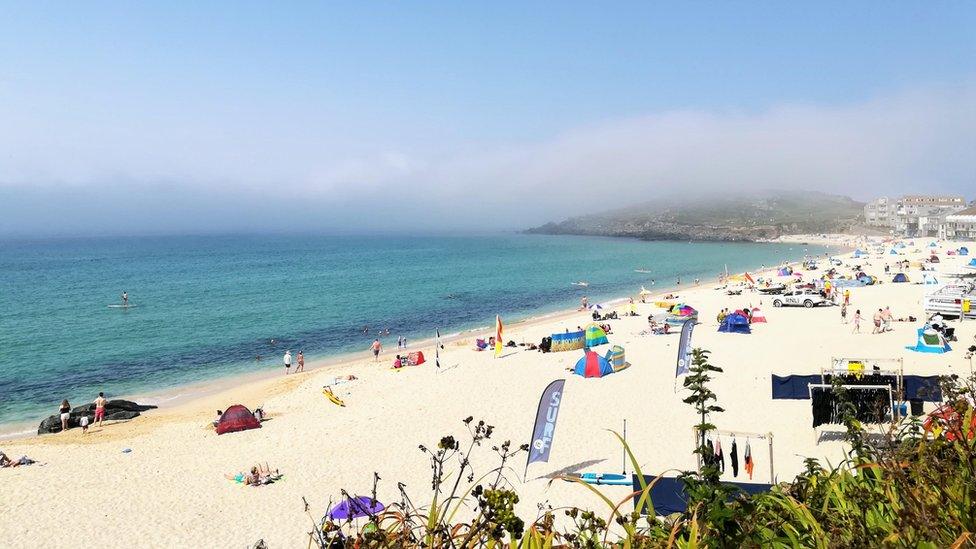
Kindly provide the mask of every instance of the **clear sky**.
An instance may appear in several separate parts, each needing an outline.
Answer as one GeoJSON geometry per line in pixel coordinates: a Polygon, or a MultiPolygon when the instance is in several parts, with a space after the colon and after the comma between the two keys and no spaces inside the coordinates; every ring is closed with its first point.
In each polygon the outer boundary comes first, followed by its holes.
{"type": "Polygon", "coordinates": [[[964,2],[818,2],[610,3],[398,2],[392,3],[106,2],[12,2],[0,7],[0,235],[362,229],[519,228],[572,214],[616,207],[692,187],[706,190],[750,187],[816,188],[861,198],[919,190],[976,193],[976,4],[964,2]]]}

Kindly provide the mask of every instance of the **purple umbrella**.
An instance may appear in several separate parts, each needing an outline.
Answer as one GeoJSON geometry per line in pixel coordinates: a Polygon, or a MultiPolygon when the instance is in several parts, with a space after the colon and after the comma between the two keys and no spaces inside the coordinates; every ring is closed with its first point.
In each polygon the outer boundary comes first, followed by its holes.
{"type": "Polygon", "coordinates": [[[373,515],[377,514],[385,509],[384,505],[378,501],[373,500],[371,497],[362,496],[358,496],[353,498],[348,498],[332,507],[328,514],[329,518],[333,520],[346,520],[373,515]]]}

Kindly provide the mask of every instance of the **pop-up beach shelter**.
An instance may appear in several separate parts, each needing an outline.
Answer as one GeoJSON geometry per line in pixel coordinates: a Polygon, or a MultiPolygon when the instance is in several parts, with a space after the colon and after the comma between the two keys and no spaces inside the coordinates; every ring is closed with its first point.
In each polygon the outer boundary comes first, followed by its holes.
{"type": "Polygon", "coordinates": [[[933,241],[929,245],[930,248],[934,248],[937,247],[937,243],[933,241]]]}
{"type": "Polygon", "coordinates": [[[891,255],[898,255],[898,252],[893,248],[892,248],[889,253],[891,255]]]}
{"type": "Polygon", "coordinates": [[[938,256],[934,255],[931,255],[929,259],[929,263],[940,263],[940,260],[938,256]]]}
{"type": "Polygon", "coordinates": [[[589,378],[597,378],[614,373],[613,367],[607,359],[588,349],[587,349],[583,357],[578,360],[574,369],[574,374],[589,378]]]}
{"type": "Polygon", "coordinates": [[[767,323],[767,320],[763,312],[758,308],[753,308],[751,311],[751,324],[760,323],[767,323]]]}
{"type": "Polygon", "coordinates": [[[929,273],[925,273],[923,276],[923,284],[928,285],[936,285],[940,283],[933,275],[929,273]]]}
{"type": "Polygon", "coordinates": [[[917,331],[917,342],[915,346],[906,346],[906,349],[917,352],[941,354],[951,351],[951,348],[941,335],[931,328],[919,328],[917,331]]]}
{"type": "Polygon", "coordinates": [[[892,280],[893,283],[905,283],[909,282],[909,280],[907,276],[903,273],[898,273],[896,274],[895,274],[892,280]]]}
{"type": "Polygon", "coordinates": [[[859,258],[859,257],[868,255],[867,253],[862,250],[858,249],[856,249],[853,253],[853,257],[855,258],[859,258]]]}
{"type": "Polygon", "coordinates": [[[227,433],[252,429],[261,428],[261,424],[249,409],[242,405],[237,404],[230,407],[224,411],[217,423],[216,430],[218,435],[227,433]]]}
{"type": "Polygon", "coordinates": [[[969,255],[969,251],[967,247],[963,246],[958,249],[958,255],[963,256],[967,256],[969,255]]]}
{"type": "Polygon", "coordinates": [[[585,347],[592,347],[608,343],[606,332],[599,325],[592,323],[585,329],[585,347]]]}
{"type": "Polygon", "coordinates": [[[792,268],[788,267],[783,267],[777,270],[778,277],[779,276],[788,276],[792,274],[793,272],[792,268]]]}
{"type": "Polygon", "coordinates": [[[747,334],[752,333],[749,324],[749,320],[741,314],[737,313],[727,315],[718,329],[719,332],[734,333],[741,333],[747,334]]]}
{"type": "Polygon", "coordinates": [[[970,261],[965,267],[973,269],[976,269],[976,258],[972,259],[970,261]]]}
{"type": "Polygon", "coordinates": [[[610,349],[608,349],[604,358],[610,363],[614,372],[618,372],[630,366],[625,357],[625,351],[623,347],[619,345],[615,345],[610,349]]]}

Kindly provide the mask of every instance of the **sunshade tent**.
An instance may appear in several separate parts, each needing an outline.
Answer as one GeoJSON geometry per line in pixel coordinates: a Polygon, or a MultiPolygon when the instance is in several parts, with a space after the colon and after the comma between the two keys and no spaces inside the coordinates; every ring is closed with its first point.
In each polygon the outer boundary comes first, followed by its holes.
{"type": "Polygon", "coordinates": [[[751,324],[760,323],[767,323],[767,320],[763,312],[758,308],[753,308],[751,311],[751,324]]]}
{"type": "Polygon", "coordinates": [[[603,328],[596,324],[589,324],[585,331],[585,347],[592,347],[608,343],[607,335],[603,328]]]}
{"type": "Polygon", "coordinates": [[[937,247],[937,243],[935,242],[931,242],[929,245],[929,247],[933,248],[937,247]]]}
{"type": "Polygon", "coordinates": [[[929,273],[925,273],[923,276],[923,284],[930,285],[935,285],[939,284],[939,281],[934,276],[929,273]]]}
{"type": "Polygon", "coordinates": [[[969,251],[967,247],[963,246],[958,249],[958,255],[963,256],[967,256],[969,255],[969,251]]]}
{"type": "Polygon", "coordinates": [[[604,358],[609,362],[615,373],[630,366],[625,357],[625,351],[623,347],[619,345],[615,345],[610,350],[609,348],[604,358]]]}
{"type": "Polygon", "coordinates": [[[377,515],[385,509],[384,505],[378,501],[366,496],[356,496],[358,497],[348,498],[335,505],[329,510],[328,515],[331,520],[349,520],[362,517],[377,515]]]}
{"type": "Polygon", "coordinates": [[[261,428],[261,424],[249,409],[242,405],[238,404],[230,407],[224,411],[217,423],[216,430],[218,435],[227,433],[247,430],[261,428]]]}
{"type": "Polygon", "coordinates": [[[976,258],[975,258],[971,260],[970,261],[966,266],[966,267],[971,268],[976,268],[976,258]]]}
{"type": "Polygon", "coordinates": [[[903,273],[899,273],[895,274],[892,280],[893,283],[905,283],[910,282],[907,276],[903,273]]]}
{"type": "Polygon", "coordinates": [[[951,348],[942,336],[937,332],[930,328],[919,328],[917,331],[917,341],[915,346],[906,346],[906,349],[917,352],[939,354],[945,353],[951,351],[951,348]]]}
{"type": "Polygon", "coordinates": [[[892,248],[889,253],[891,255],[898,255],[898,252],[893,248],[892,248]]]}
{"type": "Polygon", "coordinates": [[[741,333],[748,334],[752,332],[749,325],[749,320],[741,314],[733,313],[725,317],[718,329],[719,332],[734,333],[741,333]]]}
{"type": "Polygon", "coordinates": [[[784,267],[779,269],[778,270],[777,272],[778,276],[788,276],[792,274],[793,272],[791,268],[787,267],[784,267]]]}
{"type": "Polygon", "coordinates": [[[583,357],[578,360],[574,369],[574,374],[582,376],[586,378],[597,378],[614,373],[613,367],[607,359],[592,351],[587,349],[583,357]]]}
{"type": "Polygon", "coordinates": [[[929,259],[929,262],[932,263],[940,263],[940,259],[936,255],[932,255],[929,259]]]}

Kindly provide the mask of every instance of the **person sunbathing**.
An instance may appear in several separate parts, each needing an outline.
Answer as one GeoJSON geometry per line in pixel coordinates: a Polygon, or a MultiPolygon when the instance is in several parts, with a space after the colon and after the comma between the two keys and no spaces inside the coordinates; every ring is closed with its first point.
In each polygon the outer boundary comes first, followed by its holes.
{"type": "Polygon", "coordinates": [[[245,485],[256,485],[269,484],[274,481],[280,479],[282,475],[276,469],[273,473],[267,464],[262,465],[258,464],[250,469],[250,473],[238,473],[234,475],[225,474],[226,478],[245,485]]]}
{"type": "Polygon", "coordinates": [[[13,460],[8,457],[4,452],[0,451],[0,468],[10,468],[17,467],[23,465],[30,465],[36,462],[26,456],[23,456],[17,460],[13,460]]]}

